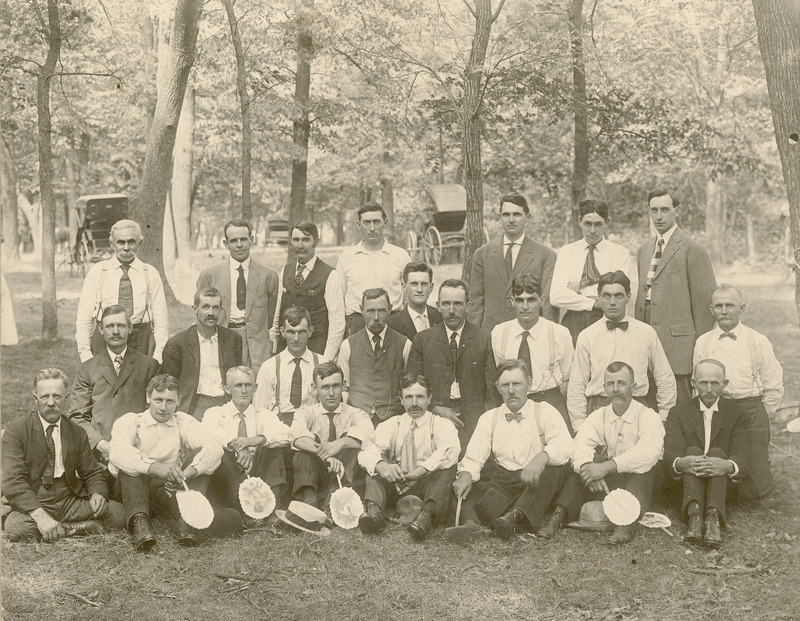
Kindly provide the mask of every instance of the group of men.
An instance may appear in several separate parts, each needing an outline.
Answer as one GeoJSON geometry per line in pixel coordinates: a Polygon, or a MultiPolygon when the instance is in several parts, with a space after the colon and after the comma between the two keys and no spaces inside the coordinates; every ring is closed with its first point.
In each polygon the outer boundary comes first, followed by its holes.
{"type": "MultiPolygon", "coordinates": [[[[249,223],[234,219],[223,228],[229,257],[199,274],[194,302],[196,324],[169,338],[164,288],[156,270],[135,257],[142,235],[137,223],[123,219],[110,230],[114,256],[88,272],[78,308],[76,339],[82,363],[71,387],[58,369],[40,370],[34,381],[35,411],[8,424],[3,439],[4,529],[13,537],[52,540],[76,532],[99,532],[105,525],[128,527],[136,550],[149,551],[156,542],[150,518],[161,513],[172,517],[174,537],[183,545],[195,545],[198,533],[182,520],[174,492],[187,488],[203,493],[215,509],[209,533],[232,534],[263,524],[244,513],[237,490],[248,475],[261,478],[273,491],[280,511],[300,502],[326,511],[333,489],[352,486],[365,501],[358,524],[363,533],[378,534],[387,526],[386,507],[407,496],[417,496],[419,509],[408,527],[413,538],[423,540],[435,524],[461,519],[444,533],[451,542],[466,543],[492,532],[502,539],[525,530],[549,540],[570,520],[581,522],[584,504],[620,487],[636,496],[642,516],[649,508],[659,474],[682,480],[688,542],[719,546],[730,484],[744,498],[762,498],[774,487],[768,463],[769,418],[783,398],[782,371],[766,338],[741,323],[742,293],[730,284],[717,287],[709,256],[676,225],[680,202],[670,190],[653,190],[647,202],[656,235],[635,254],[605,238],[610,215],[605,201],[587,199],[579,204],[583,238],[555,252],[524,234],[530,211],[523,195],[504,195],[498,211],[505,235],[476,250],[469,283],[451,278],[438,285],[436,306],[427,304],[434,290],[433,271],[384,239],[387,217],[379,203],[365,203],[356,214],[363,240],[343,252],[335,269],[316,255],[320,232],[312,222],[297,223],[288,232],[293,258],[279,273],[251,259],[253,236],[249,223]]],[[[635,528],[617,525],[609,539],[613,545],[631,541],[635,528]]]]}

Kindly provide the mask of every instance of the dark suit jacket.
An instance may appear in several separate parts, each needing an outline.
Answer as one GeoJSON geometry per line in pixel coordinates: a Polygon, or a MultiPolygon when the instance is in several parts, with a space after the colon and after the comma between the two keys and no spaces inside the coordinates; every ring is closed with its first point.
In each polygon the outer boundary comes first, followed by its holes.
{"type": "Polygon", "coordinates": [[[524,238],[511,275],[507,275],[503,246],[503,237],[483,245],[474,254],[470,278],[470,297],[472,304],[467,318],[471,323],[490,331],[498,324],[516,318],[509,296],[510,281],[516,276],[525,273],[534,274],[541,281],[543,302],[541,315],[557,322],[556,310],[551,307],[549,301],[549,294],[556,257],[556,253],[548,247],[527,237],[524,238]]]}
{"type": "MultiPolygon", "coordinates": [[[[417,333],[416,325],[412,319],[406,306],[403,310],[392,315],[387,320],[387,324],[393,329],[403,335],[412,342],[417,333]]],[[[427,304],[427,310],[430,328],[442,323],[442,315],[437,309],[427,304]]]]}
{"type": "MultiPolygon", "coordinates": [[[[735,462],[739,468],[738,479],[748,473],[750,466],[750,420],[746,413],[741,411],[736,404],[720,397],[718,406],[719,410],[712,416],[710,448],[718,448],[725,452],[727,458],[735,462]]],[[[670,467],[676,458],[684,456],[687,447],[694,446],[704,449],[705,437],[703,414],[700,409],[698,397],[694,397],[690,402],[672,408],[665,422],[664,459],[670,467]]]]}
{"type": "MultiPolygon", "coordinates": [[[[716,282],[711,261],[706,251],[678,227],[673,233],[665,247],[652,284],[650,313],[651,323],[662,344],[674,374],[687,375],[692,373],[692,357],[696,339],[714,326],[714,319],[709,309],[716,282]]],[[[637,260],[639,283],[636,299],[635,318],[644,321],[647,275],[658,238],[654,237],[637,250],[637,260]]]]}
{"type": "MultiPolygon", "coordinates": [[[[2,492],[14,509],[22,513],[28,513],[41,507],[37,495],[47,463],[47,452],[45,431],[36,411],[11,421],[5,429],[2,439],[2,492]]],[[[73,493],[84,498],[96,493],[108,499],[109,493],[103,467],[95,460],[85,430],[62,415],[61,422],[61,442],[66,481],[73,493]]]]}
{"type": "MultiPolygon", "coordinates": [[[[162,372],[171,375],[180,381],[181,391],[181,400],[178,410],[192,415],[197,404],[198,398],[197,390],[199,382],[200,364],[199,337],[196,324],[186,330],[177,334],[168,340],[165,346],[163,354],[162,372]]],[[[238,333],[218,325],[218,340],[219,362],[222,383],[226,384],[226,375],[229,368],[242,365],[242,339],[238,333]]]]}
{"type": "MultiPolygon", "coordinates": [[[[479,418],[486,411],[500,404],[500,398],[495,386],[496,376],[496,367],[489,332],[466,321],[458,350],[457,371],[462,400],[462,416],[470,436],[479,418]]],[[[417,334],[414,339],[405,370],[406,374],[423,374],[432,385],[432,396],[429,409],[448,403],[453,374],[453,363],[451,359],[449,343],[444,323],[435,326],[417,334]]]]}
{"type": "Polygon", "coordinates": [[[86,430],[91,447],[95,447],[100,440],[110,441],[113,424],[121,416],[130,412],[142,412],[147,408],[146,397],[146,389],[150,380],[159,373],[160,366],[156,360],[128,346],[122,363],[119,376],[115,372],[114,365],[106,349],[92,358],[81,364],[74,380],[69,397],[68,417],[86,430]]]}
{"type": "MultiPolygon", "coordinates": [[[[269,337],[269,330],[272,326],[278,298],[279,280],[277,273],[272,269],[256,262],[251,258],[247,283],[245,314],[248,346],[252,367],[257,374],[262,363],[272,356],[272,344],[269,337]]],[[[219,319],[219,326],[227,328],[231,305],[231,281],[228,257],[224,261],[206,269],[198,276],[197,290],[208,287],[214,287],[219,290],[222,298],[222,308],[219,319]]]]}

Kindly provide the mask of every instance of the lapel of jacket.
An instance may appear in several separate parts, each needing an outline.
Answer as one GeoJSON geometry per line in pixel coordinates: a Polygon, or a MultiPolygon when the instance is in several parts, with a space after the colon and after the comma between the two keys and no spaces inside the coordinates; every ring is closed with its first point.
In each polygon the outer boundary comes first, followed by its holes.
{"type": "Polygon", "coordinates": [[[31,434],[36,437],[42,451],[45,456],[47,456],[47,447],[45,437],[45,431],[39,418],[37,411],[34,411],[31,416],[31,434]]]}
{"type": "Polygon", "coordinates": [[[724,424],[724,419],[723,421],[725,415],[722,410],[721,404],[718,401],[718,411],[713,414],[711,426],[710,445],[713,445],[714,440],[716,436],[720,431],[724,424]]]}
{"type": "MultiPolygon", "coordinates": [[[[694,398],[697,399],[696,407],[693,408],[692,415],[692,425],[699,441],[698,447],[699,445],[702,449],[705,444],[705,433],[704,416],[700,406],[700,402],[698,398],[694,398]]],[[[713,426],[713,418],[712,420],[712,428],[713,426]]]]}
{"type": "Polygon", "coordinates": [[[469,322],[465,322],[462,332],[457,353],[457,357],[460,359],[465,350],[471,346],[473,338],[473,332],[472,327],[469,322]]]}
{"type": "Polygon", "coordinates": [[[451,359],[450,352],[450,347],[444,323],[442,323],[437,325],[434,333],[434,338],[436,345],[444,359],[450,361],[452,365],[454,361],[451,359]]]}
{"type": "Polygon", "coordinates": [[[525,236],[523,236],[519,252],[512,271],[512,277],[526,272],[527,268],[535,260],[535,248],[533,242],[525,236]]]}
{"type": "Polygon", "coordinates": [[[231,300],[231,286],[230,263],[230,256],[224,261],[218,281],[220,294],[222,302],[222,306],[226,313],[226,320],[230,318],[231,300]]]}
{"type": "Polygon", "coordinates": [[[490,247],[489,252],[489,260],[498,276],[501,280],[505,287],[509,281],[509,275],[507,274],[505,260],[503,253],[503,237],[494,241],[490,247]]]}
{"type": "Polygon", "coordinates": [[[682,242],[683,236],[681,229],[678,226],[670,238],[664,249],[663,254],[655,273],[654,279],[658,277],[666,265],[679,250],[682,242]]]}
{"type": "MultiPolygon", "coordinates": [[[[116,373],[113,362],[110,357],[107,348],[105,348],[98,362],[98,370],[105,379],[110,387],[115,390],[119,378],[116,373]]],[[[123,359],[123,368],[125,363],[125,359],[123,359]]]]}
{"type": "MultiPolygon", "coordinates": [[[[374,359],[372,360],[377,360],[377,357],[375,353],[373,348],[372,337],[372,333],[368,331],[365,327],[361,333],[362,337],[361,342],[364,354],[368,357],[374,359]]],[[[385,346],[385,343],[382,344],[382,350],[385,346]]]]}
{"type": "Polygon", "coordinates": [[[115,382],[113,385],[114,391],[117,391],[124,383],[134,370],[135,366],[133,359],[135,356],[134,351],[130,346],[127,350],[122,362],[119,375],[115,378],[115,382]]]}
{"type": "Polygon", "coordinates": [[[247,284],[247,289],[245,315],[246,317],[250,314],[253,302],[258,293],[259,283],[261,282],[262,274],[261,266],[251,259],[249,269],[249,276],[247,284]]]}
{"type": "MultiPolygon", "coordinates": [[[[403,328],[411,334],[412,334],[412,338],[417,334],[417,330],[416,325],[411,316],[408,305],[407,304],[402,312],[401,317],[402,323],[404,324],[403,328]]],[[[429,325],[430,323],[430,316],[429,318],[429,325]]]]}

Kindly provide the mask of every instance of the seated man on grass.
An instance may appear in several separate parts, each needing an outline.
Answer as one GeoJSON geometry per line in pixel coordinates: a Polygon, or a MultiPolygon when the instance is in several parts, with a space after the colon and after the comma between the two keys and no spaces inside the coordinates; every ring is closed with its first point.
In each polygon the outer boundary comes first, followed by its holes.
{"type": "Polygon", "coordinates": [[[12,541],[41,538],[46,542],[54,542],[68,535],[101,533],[104,528],[122,528],[124,521],[121,505],[109,500],[109,490],[104,468],[95,459],[85,431],[63,415],[67,392],[67,377],[58,368],[46,368],[35,375],[33,396],[36,409],[28,414],[20,416],[7,425],[2,440],[2,490],[11,510],[4,523],[4,530],[12,541]]]}
{"type": "MultiPolygon", "coordinates": [[[[174,492],[184,489],[184,481],[191,489],[204,493],[208,489],[209,477],[218,467],[223,453],[222,446],[203,427],[199,421],[186,413],[175,411],[180,401],[180,383],[175,377],[163,374],[152,378],[146,392],[149,409],[139,413],[128,413],[116,421],[112,430],[109,471],[117,478],[118,491],[121,493],[126,522],[132,532],[134,549],[147,553],[157,543],[150,526],[151,513],[169,515],[174,521],[173,534],[181,546],[194,546],[197,542],[197,533],[182,519],[174,492]],[[181,463],[181,453],[198,450],[190,465],[183,467],[181,463]]],[[[217,508],[208,532],[213,534],[228,535],[241,531],[242,520],[238,512],[232,509],[217,508]]]]}

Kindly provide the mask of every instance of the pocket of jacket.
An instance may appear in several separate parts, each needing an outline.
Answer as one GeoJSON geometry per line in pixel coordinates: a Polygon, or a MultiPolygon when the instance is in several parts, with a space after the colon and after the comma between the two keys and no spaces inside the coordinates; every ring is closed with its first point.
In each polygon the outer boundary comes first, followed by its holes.
{"type": "Polygon", "coordinates": [[[670,324],[670,332],[673,337],[684,336],[692,336],[696,334],[694,326],[692,323],[684,323],[680,324],[670,324]]]}

